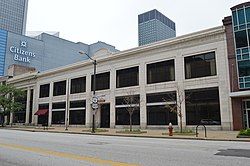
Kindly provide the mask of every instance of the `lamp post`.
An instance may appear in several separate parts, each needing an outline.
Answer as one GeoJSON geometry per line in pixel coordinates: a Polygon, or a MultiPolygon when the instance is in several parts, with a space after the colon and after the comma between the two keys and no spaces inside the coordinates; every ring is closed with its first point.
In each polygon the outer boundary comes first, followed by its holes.
{"type": "Polygon", "coordinates": [[[93,83],[93,91],[92,106],[93,111],[92,113],[93,117],[92,115],[92,133],[95,133],[95,110],[98,109],[98,106],[95,91],[96,93],[96,67],[97,63],[95,59],[91,58],[86,52],[79,51],[80,54],[84,54],[88,56],[87,57],[91,60],[92,60],[94,66],[94,70],[93,83]]]}

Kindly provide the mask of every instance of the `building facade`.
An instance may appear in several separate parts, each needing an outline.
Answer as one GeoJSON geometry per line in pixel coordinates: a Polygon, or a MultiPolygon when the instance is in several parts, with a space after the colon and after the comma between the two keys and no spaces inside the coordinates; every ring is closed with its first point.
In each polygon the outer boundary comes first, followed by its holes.
{"type": "Polygon", "coordinates": [[[223,23],[226,29],[227,44],[228,56],[229,67],[230,77],[230,89],[231,93],[230,93],[233,111],[233,115],[234,129],[250,128],[250,66],[250,54],[249,56],[250,50],[250,2],[246,2],[235,6],[231,8],[232,12],[232,16],[224,17],[223,23]]]}
{"type": "Polygon", "coordinates": [[[7,76],[7,71],[9,66],[14,64],[28,67],[32,67],[36,68],[39,72],[77,62],[88,58],[86,56],[79,54],[79,50],[80,51],[84,52],[90,56],[94,55],[96,51],[101,49],[105,49],[110,52],[114,52],[117,51],[114,46],[112,46],[103,42],[99,42],[89,45],[80,42],[76,43],[60,38],[56,36],[43,33],[33,38],[27,36],[21,35],[4,30],[0,29],[0,76],[7,76]]]}
{"type": "Polygon", "coordinates": [[[151,43],[162,40],[171,38],[176,37],[176,32],[175,23],[167,17],[155,9],[139,15],[138,18],[138,30],[139,46],[151,43]]]}
{"type": "MultiPolygon", "coordinates": [[[[96,113],[96,120],[95,122],[98,127],[113,128],[121,128],[126,127],[129,123],[129,114],[127,110],[128,107],[136,107],[132,117],[132,121],[134,126],[142,128],[164,128],[171,122],[175,127],[179,126],[181,121],[176,114],[166,108],[166,104],[173,105],[180,103],[183,116],[182,123],[183,127],[193,128],[202,121],[207,122],[208,129],[221,130],[233,130],[232,110],[230,106],[229,87],[229,78],[225,29],[221,26],[159,42],[103,56],[93,56],[97,61],[96,92],[99,102],[99,107],[96,113]],[[123,102],[127,96],[134,96],[141,103],[133,103],[133,105],[128,105],[123,102]],[[187,96],[184,101],[180,94],[187,96]]],[[[25,109],[16,113],[10,114],[10,119],[9,123],[22,124],[41,124],[46,123],[50,126],[63,125],[61,126],[69,125],[73,126],[78,125],[90,127],[92,123],[92,114],[91,103],[93,95],[92,91],[93,69],[93,62],[86,60],[77,63],[51,70],[46,71],[39,73],[34,72],[8,79],[7,83],[13,85],[26,91],[26,96],[18,101],[25,103],[25,109]]]]}
{"type": "Polygon", "coordinates": [[[27,10],[28,8],[28,0],[0,0],[0,29],[2,29],[18,34],[22,34],[24,35],[26,31],[27,10]]]}

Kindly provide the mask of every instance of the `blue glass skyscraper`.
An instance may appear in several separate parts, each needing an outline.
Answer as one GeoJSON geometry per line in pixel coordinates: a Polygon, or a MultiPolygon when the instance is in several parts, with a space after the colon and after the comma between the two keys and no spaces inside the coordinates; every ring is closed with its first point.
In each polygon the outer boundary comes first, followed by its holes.
{"type": "Polygon", "coordinates": [[[28,5],[28,0],[0,0],[0,28],[8,31],[11,32],[19,34],[25,34],[26,28],[27,11],[28,5]]]}
{"type": "Polygon", "coordinates": [[[139,15],[138,18],[138,24],[139,42],[139,46],[147,44],[166,39],[174,37],[176,37],[176,32],[175,23],[167,17],[155,9],[139,15]]]}

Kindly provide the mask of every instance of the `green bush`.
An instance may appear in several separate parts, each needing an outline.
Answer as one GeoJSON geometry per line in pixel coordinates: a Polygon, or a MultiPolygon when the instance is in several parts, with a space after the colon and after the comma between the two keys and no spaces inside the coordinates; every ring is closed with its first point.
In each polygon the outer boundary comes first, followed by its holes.
{"type": "Polygon", "coordinates": [[[239,132],[239,135],[248,136],[250,136],[250,128],[248,129],[244,129],[239,132]]]}

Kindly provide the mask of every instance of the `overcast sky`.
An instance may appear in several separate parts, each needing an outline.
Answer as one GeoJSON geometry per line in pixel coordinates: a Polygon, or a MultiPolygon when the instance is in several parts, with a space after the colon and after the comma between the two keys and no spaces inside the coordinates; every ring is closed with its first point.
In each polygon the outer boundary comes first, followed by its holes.
{"type": "Polygon", "coordinates": [[[230,7],[247,1],[243,0],[29,0],[28,14],[27,27],[27,31],[59,31],[61,39],[62,38],[76,42],[79,41],[88,44],[94,43],[98,41],[102,41],[115,46],[118,50],[123,50],[139,46],[138,45],[138,14],[154,9],[158,10],[176,23],[177,36],[178,36],[205,29],[222,25],[222,19],[226,16],[231,15],[230,7]]]}

